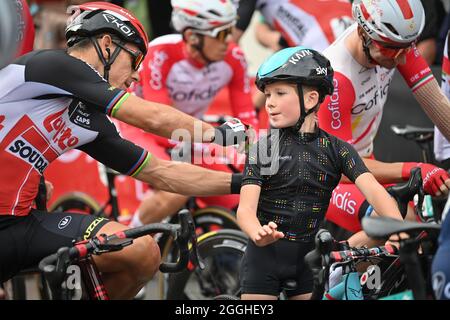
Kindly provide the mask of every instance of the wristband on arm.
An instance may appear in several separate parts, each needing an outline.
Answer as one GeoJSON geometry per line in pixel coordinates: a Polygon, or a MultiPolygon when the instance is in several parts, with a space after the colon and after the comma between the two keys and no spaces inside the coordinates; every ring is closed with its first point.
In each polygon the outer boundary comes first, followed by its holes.
{"type": "Polygon", "coordinates": [[[234,173],[232,174],[231,183],[231,194],[240,194],[241,185],[242,183],[242,179],[243,175],[240,173],[234,173]]]}

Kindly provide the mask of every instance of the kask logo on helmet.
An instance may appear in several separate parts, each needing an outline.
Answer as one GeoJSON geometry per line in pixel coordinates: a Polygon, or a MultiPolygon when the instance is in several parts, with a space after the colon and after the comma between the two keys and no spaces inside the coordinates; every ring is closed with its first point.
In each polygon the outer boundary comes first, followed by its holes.
{"type": "Polygon", "coordinates": [[[372,31],[369,26],[368,27],[362,16],[361,10],[357,9],[359,10],[356,10],[357,17],[356,18],[358,23],[364,30],[367,34],[371,35],[373,33],[373,29],[372,31]]]}
{"type": "Polygon", "coordinates": [[[291,57],[289,60],[289,62],[295,65],[296,65],[297,61],[298,62],[303,58],[307,56],[313,55],[313,53],[309,50],[305,49],[298,52],[291,56],[291,57]]]}
{"type": "Polygon", "coordinates": [[[107,13],[103,13],[103,16],[107,22],[116,25],[122,32],[122,33],[129,37],[130,37],[136,33],[129,27],[124,23],[112,15],[107,13]]]}

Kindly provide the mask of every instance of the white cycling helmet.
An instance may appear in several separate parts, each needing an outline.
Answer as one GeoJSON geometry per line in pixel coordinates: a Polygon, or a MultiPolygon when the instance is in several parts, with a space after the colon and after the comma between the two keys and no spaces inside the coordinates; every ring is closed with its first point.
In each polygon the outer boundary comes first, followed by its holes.
{"type": "Polygon", "coordinates": [[[199,30],[208,30],[227,25],[231,26],[235,24],[237,17],[236,8],[230,0],[170,0],[173,8],[172,15],[172,23],[174,27],[178,32],[182,32],[187,28],[191,28],[199,30]]]}
{"type": "Polygon", "coordinates": [[[352,7],[353,17],[373,40],[391,43],[404,44],[410,43],[416,40],[420,35],[424,27],[425,21],[425,16],[424,9],[420,0],[355,0],[352,7]]]}

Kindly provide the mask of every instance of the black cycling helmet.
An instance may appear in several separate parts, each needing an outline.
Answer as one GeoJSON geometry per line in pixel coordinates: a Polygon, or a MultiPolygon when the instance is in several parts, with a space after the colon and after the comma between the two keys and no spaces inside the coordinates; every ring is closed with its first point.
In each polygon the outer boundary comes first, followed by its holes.
{"type": "Polygon", "coordinates": [[[277,52],[266,60],[259,69],[256,76],[256,85],[260,91],[264,92],[264,89],[267,84],[279,81],[285,81],[297,84],[300,102],[301,113],[300,118],[295,127],[295,130],[299,130],[306,116],[314,111],[324,99],[326,95],[331,95],[334,89],[333,82],[333,78],[334,72],[329,60],[320,53],[312,49],[299,46],[284,49],[277,52]],[[303,94],[302,85],[312,86],[318,89],[320,96],[318,104],[314,108],[307,112],[304,107],[303,94]]]}
{"type": "Polygon", "coordinates": [[[107,79],[107,72],[117,56],[124,43],[132,43],[136,45],[142,53],[141,57],[134,57],[139,62],[135,65],[136,69],[142,61],[148,50],[148,37],[143,26],[135,16],[127,10],[119,6],[105,2],[89,2],[81,5],[69,7],[73,14],[66,27],[65,34],[68,47],[72,46],[79,41],[86,38],[91,39],[105,67],[105,74],[107,79]],[[117,36],[122,42],[118,44],[118,47],[112,55],[106,59],[101,52],[95,36],[103,33],[108,33],[117,36]]]}

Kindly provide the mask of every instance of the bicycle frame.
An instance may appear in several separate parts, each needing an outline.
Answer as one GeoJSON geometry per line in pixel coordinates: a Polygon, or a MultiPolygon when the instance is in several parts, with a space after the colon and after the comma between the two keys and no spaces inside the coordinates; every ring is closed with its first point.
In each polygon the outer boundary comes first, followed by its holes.
{"type": "Polygon", "coordinates": [[[360,280],[358,272],[354,271],[343,275],[342,281],[325,293],[322,300],[364,300],[362,292],[362,287],[360,283],[360,280]]]}
{"type": "Polygon", "coordinates": [[[109,252],[120,250],[131,244],[135,238],[159,232],[170,233],[178,245],[179,253],[179,260],[175,263],[169,263],[165,262],[160,265],[160,272],[177,272],[185,268],[190,261],[196,265],[203,269],[204,265],[197,251],[197,240],[195,232],[195,226],[191,216],[187,210],[182,210],[179,214],[180,224],[165,224],[159,223],[146,225],[141,227],[120,231],[109,236],[103,235],[96,236],[89,240],[85,240],[78,242],[71,248],[66,247],[60,248],[56,254],[53,254],[41,260],[39,264],[39,268],[45,276],[52,292],[52,299],[69,299],[70,292],[66,281],[67,275],[66,270],[72,263],[77,263],[82,271],[82,278],[87,290],[87,294],[88,298],[96,300],[108,300],[109,298],[98,270],[91,256],[94,254],[98,255],[109,252]],[[191,243],[193,252],[189,261],[189,243],[191,243]]]}
{"type": "MultiPolygon", "coordinates": [[[[360,283],[360,278],[358,272],[352,272],[344,275],[342,281],[337,285],[332,288],[324,294],[323,300],[364,300],[363,289],[360,283]]],[[[380,298],[379,300],[414,300],[413,290],[407,290],[402,292],[380,298]]]]}

